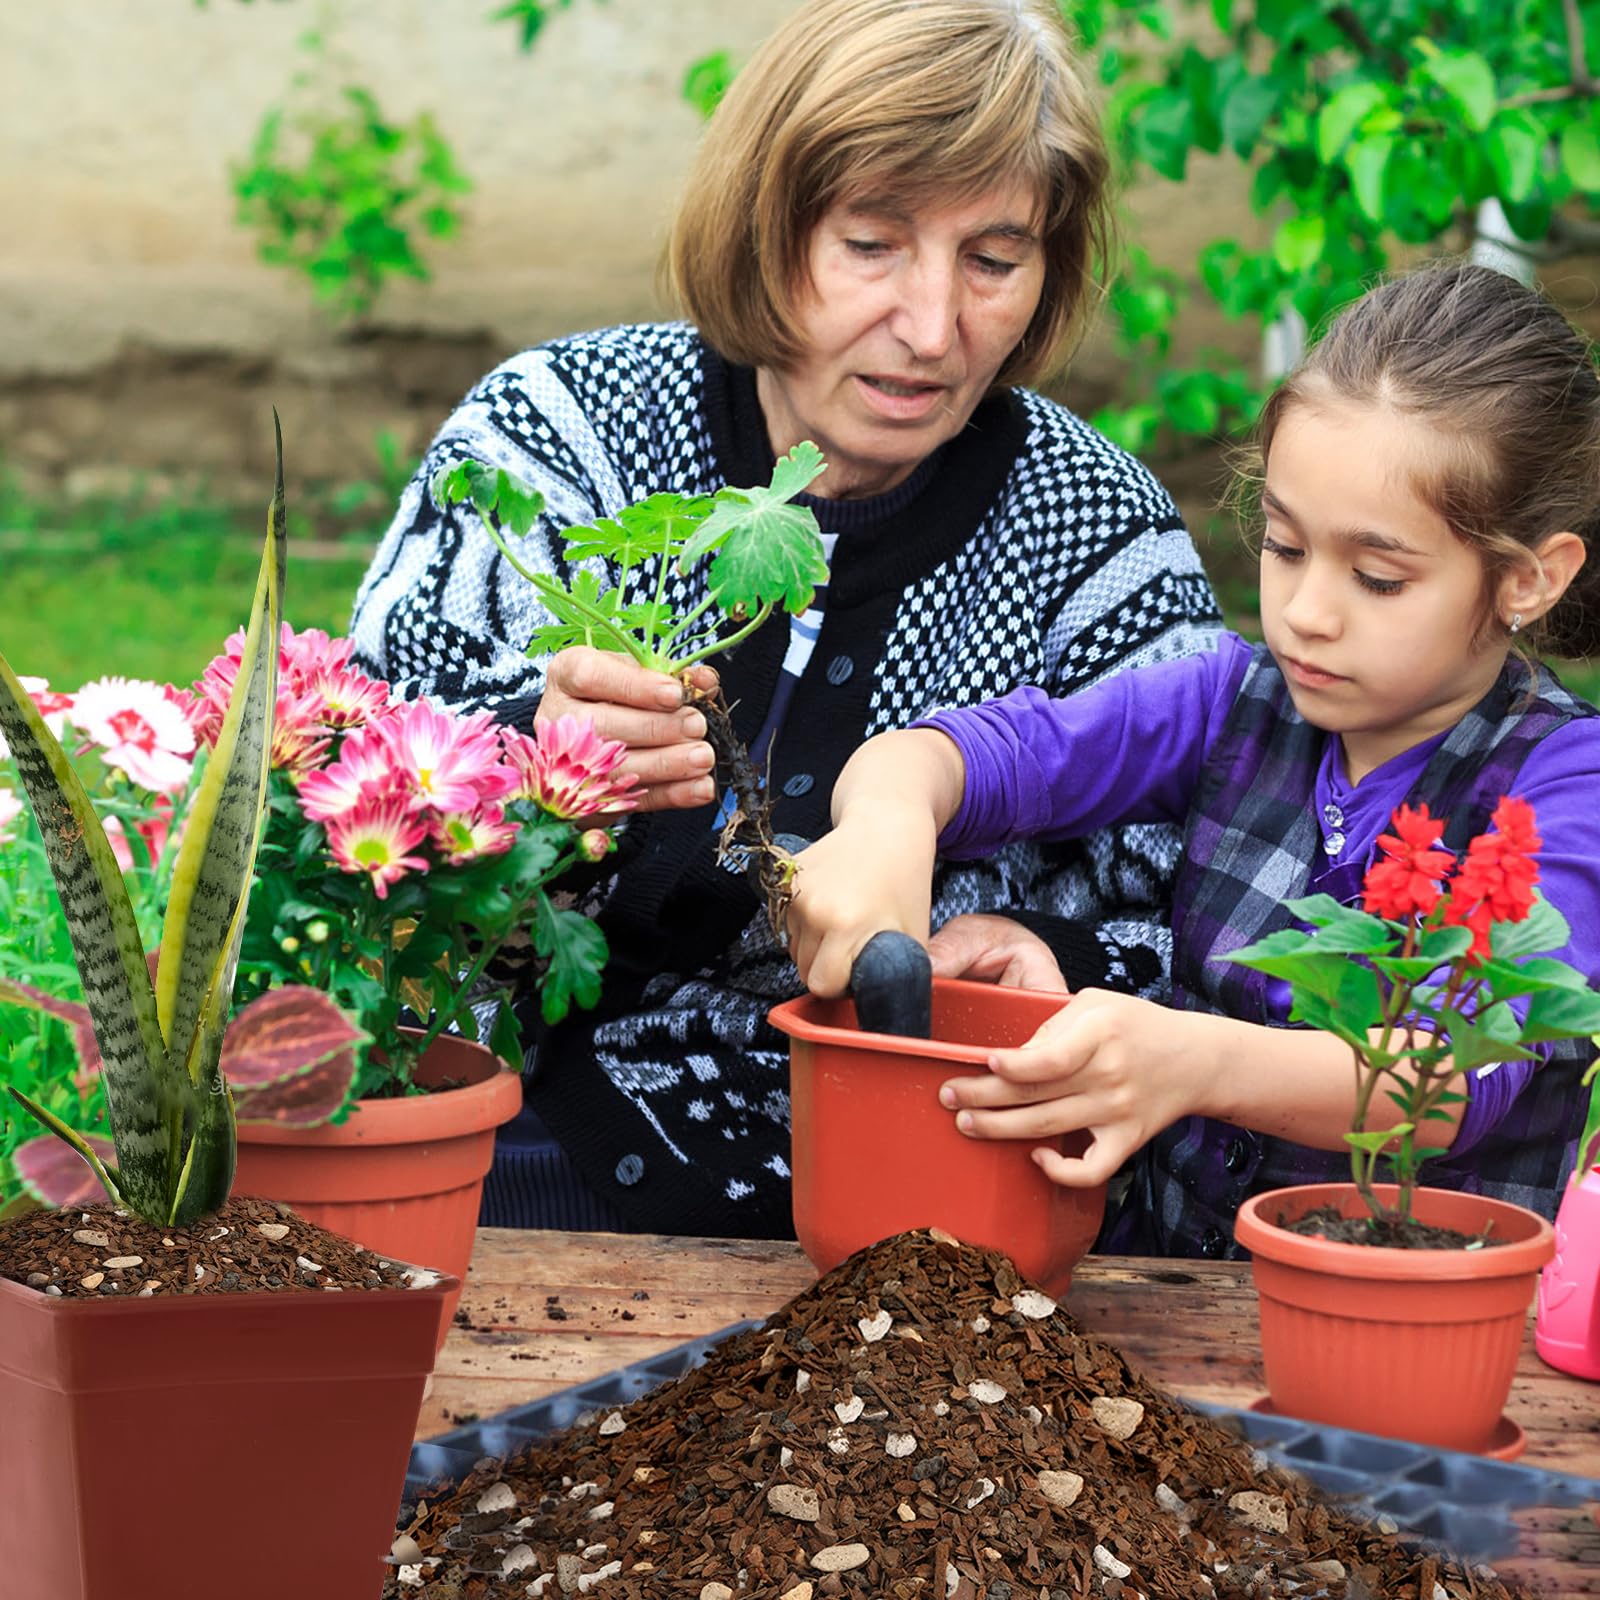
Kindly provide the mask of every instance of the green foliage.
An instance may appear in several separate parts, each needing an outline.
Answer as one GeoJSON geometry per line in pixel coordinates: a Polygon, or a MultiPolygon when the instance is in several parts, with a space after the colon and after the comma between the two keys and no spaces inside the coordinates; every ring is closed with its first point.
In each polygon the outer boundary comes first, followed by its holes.
{"type": "Polygon", "coordinates": [[[816,585],[826,580],[827,568],[814,514],[791,503],[826,467],[817,446],[805,440],[775,464],[771,485],[740,489],[728,487],[707,498],[658,493],[607,518],[566,530],[566,557],[572,564],[596,558],[606,564],[608,583],[589,570],[576,570],[569,585],[523,565],[506,541],[497,522],[519,536],[527,533],[543,510],[544,498],[505,473],[470,459],[447,463],[433,477],[430,493],[440,507],[469,502],[507,561],[534,585],[556,622],[535,632],[529,653],[545,654],[576,645],[620,651],[642,664],[672,674],[733,646],[760,626],[776,607],[798,614],[810,604],[816,585]],[[684,618],[673,613],[663,600],[669,569],[686,571],[710,556],[706,598],[684,618]],[[632,587],[655,598],[628,603],[622,597],[632,587]],[[731,634],[719,631],[722,617],[737,625],[731,634]]]}
{"type": "Polygon", "coordinates": [[[278,477],[243,657],[221,732],[191,805],[172,875],[160,946],[159,978],[152,982],[137,914],[98,815],[71,762],[4,658],[0,656],[0,727],[39,822],[88,1010],[102,1054],[116,1160],[108,1167],[75,1127],[13,1085],[9,1092],[40,1124],[79,1151],[114,1201],[157,1225],[188,1223],[215,1210],[229,1194],[237,1142],[233,1106],[220,1072],[221,1047],[266,785],[276,691],[277,647],[285,556],[284,500],[280,445],[278,477]]]}
{"type": "Polygon", "coordinates": [[[717,50],[697,59],[687,68],[681,87],[682,98],[704,119],[708,118],[716,108],[732,81],[735,71],[730,53],[725,50],[717,50]]]}
{"type": "MultiPolygon", "coordinates": [[[[472,188],[428,113],[405,125],[386,119],[370,89],[347,84],[329,104],[313,90],[314,104],[275,106],[266,113],[247,160],[230,169],[239,222],[256,232],[261,260],[298,269],[309,278],[316,299],[342,318],[370,310],[387,282],[399,276],[425,281],[431,275],[421,253],[421,239],[450,239],[458,230],[461,214],[454,200],[472,188]]],[[[306,43],[314,53],[322,44],[313,34],[306,43]]],[[[301,75],[294,88],[306,88],[311,76],[301,75]]]]}
{"type": "Polygon", "coordinates": [[[525,53],[531,49],[554,11],[569,9],[574,0],[510,0],[490,14],[490,20],[515,22],[519,30],[519,46],[525,53]]]}
{"type": "MultiPolygon", "coordinates": [[[[1518,237],[1532,245],[1551,233],[1558,249],[1580,227],[1567,214],[1600,202],[1600,92],[1582,56],[1584,23],[1600,15],[1600,6],[1571,3],[1572,29],[1562,0],[1354,0],[1332,8],[1266,0],[1248,6],[1228,0],[1059,0],[1066,20],[1096,53],[1101,80],[1110,87],[1108,127],[1127,174],[1148,169],[1181,184],[1195,151],[1237,160],[1252,169],[1251,205],[1272,227],[1264,249],[1222,238],[1205,247],[1194,274],[1227,317],[1265,327],[1292,310],[1315,329],[1390,264],[1398,246],[1462,247],[1471,242],[1479,202],[1498,199],[1518,237]],[[1180,16],[1208,10],[1223,38],[1203,47],[1177,35],[1180,16]]],[[[1210,434],[1250,417],[1259,399],[1244,375],[1205,355],[1193,370],[1173,371],[1168,358],[1172,330],[1186,313],[1184,285],[1135,251],[1110,297],[1112,323],[1131,374],[1124,403],[1094,420],[1137,450],[1176,436],[1210,434]]]]}

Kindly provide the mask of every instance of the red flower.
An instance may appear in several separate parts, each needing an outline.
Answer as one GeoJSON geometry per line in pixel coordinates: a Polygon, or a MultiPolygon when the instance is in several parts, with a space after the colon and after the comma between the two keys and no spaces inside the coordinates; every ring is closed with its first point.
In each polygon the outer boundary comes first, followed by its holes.
{"type": "Polygon", "coordinates": [[[1454,863],[1450,853],[1433,849],[1443,833],[1444,821],[1430,817],[1426,803],[1414,808],[1402,805],[1393,813],[1394,834],[1379,835],[1378,843],[1385,856],[1369,868],[1364,881],[1364,909],[1371,914],[1398,920],[1429,913],[1440,898],[1440,884],[1454,863]]]}
{"type": "Polygon", "coordinates": [[[1464,958],[1469,966],[1482,966],[1491,957],[1491,931],[1494,918],[1489,902],[1481,900],[1474,902],[1462,900],[1454,892],[1444,906],[1442,921],[1446,925],[1467,927],[1474,938],[1464,958]]]}
{"type": "Polygon", "coordinates": [[[1502,798],[1491,819],[1495,832],[1482,834],[1469,842],[1467,856],[1454,880],[1442,920],[1446,925],[1467,927],[1473,932],[1473,943],[1466,959],[1478,966],[1491,955],[1490,932],[1493,922],[1519,922],[1529,914],[1536,900],[1534,889],[1540,874],[1534,854],[1542,845],[1533,808],[1525,801],[1509,796],[1502,798]]]}

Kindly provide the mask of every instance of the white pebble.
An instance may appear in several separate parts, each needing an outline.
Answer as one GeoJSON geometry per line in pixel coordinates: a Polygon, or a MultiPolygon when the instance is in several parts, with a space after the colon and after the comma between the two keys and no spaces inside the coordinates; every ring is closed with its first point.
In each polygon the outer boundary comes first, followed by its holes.
{"type": "Polygon", "coordinates": [[[834,1572],[851,1570],[864,1564],[870,1559],[870,1551],[866,1545],[858,1543],[845,1543],[826,1547],[810,1557],[810,1565],[816,1570],[834,1572]]]}
{"type": "Polygon", "coordinates": [[[900,1520],[908,1523],[916,1520],[916,1513],[909,1504],[902,1501],[897,1507],[897,1515],[900,1520]]]}
{"type": "Polygon", "coordinates": [[[1094,1564],[1101,1570],[1119,1579],[1126,1579],[1131,1573],[1131,1567],[1121,1561],[1102,1545],[1096,1545],[1092,1552],[1094,1564]]]}
{"type": "Polygon", "coordinates": [[[96,1271],[87,1275],[80,1280],[80,1285],[87,1289],[96,1289],[105,1279],[105,1272],[96,1271]]]}
{"type": "Polygon", "coordinates": [[[79,1229],[74,1232],[72,1237],[76,1242],[93,1247],[103,1249],[109,1247],[110,1243],[109,1237],[102,1231],[91,1229],[79,1229]]]}
{"type": "Polygon", "coordinates": [[[989,1330],[991,1325],[989,1319],[985,1316],[980,1315],[972,1321],[971,1327],[974,1332],[980,1334],[985,1333],[989,1330]]]}
{"type": "Polygon", "coordinates": [[[787,1469],[792,1463],[794,1458],[792,1448],[783,1445],[780,1449],[780,1468],[787,1469]]]}
{"type": "Polygon", "coordinates": [[[892,1315],[887,1311],[881,1310],[871,1317],[859,1319],[857,1325],[865,1341],[869,1343],[881,1341],[887,1334],[892,1326],[892,1315]]]}
{"type": "Polygon", "coordinates": [[[1246,1526],[1263,1533],[1285,1534],[1288,1529],[1288,1510],[1286,1502],[1282,1498],[1257,1491],[1242,1491],[1229,1497],[1228,1506],[1246,1526]]]}
{"type": "Polygon", "coordinates": [[[108,1270],[123,1270],[143,1265],[143,1257],[136,1255],[112,1257],[101,1264],[108,1270]]]}
{"type": "Polygon", "coordinates": [[[1162,1482],[1157,1484],[1154,1495],[1157,1505],[1170,1514],[1180,1518],[1186,1518],[1188,1514],[1188,1505],[1168,1484],[1162,1482]]]}
{"type": "Polygon", "coordinates": [[[991,1379],[976,1379],[967,1385],[969,1395],[983,1404],[994,1404],[1006,1398],[1007,1391],[1004,1386],[991,1379]]]}
{"type": "Polygon", "coordinates": [[[827,1439],[827,1447],[831,1453],[842,1456],[848,1453],[850,1447],[848,1438],[843,1427],[835,1427],[830,1432],[827,1439]]]}
{"type": "Polygon", "coordinates": [[[621,1572],[622,1568],[622,1561],[618,1559],[607,1563],[593,1572],[580,1575],[577,1581],[579,1593],[583,1593],[621,1572]]]}
{"type": "Polygon", "coordinates": [[[589,1509],[586,1514],[588,1520],[597,1521],[606,1520],[612,1516],[615,1508],[613,1501],[607,1500],[589,1509]]]}
{"type": "Polygon", "coordinates": [[[296,1264],[301,1270],[313,1273],[321,1273],[327,1270],[324,1266],[302,1255],[296,1257],[296,1264]]]}
{"type": "Polygon", "coordinates": [[[1101,1429],[1111,1437],[1119,1440],[1128,1438],[1139,1426],[1144,1416],[1144,1407],[1140,1402],[1123,1397],[1096,1397],[1091,1403],[1091,1409],[1094,1419],[1101,1429]]]}
{"type": "Polygon", "coordinates": [[[1078,1499],[1085,1480],[1078,1474],[1066,1470],[1056,1471],[1039,1471],[1036,1479],[1040,1493],[1051,1504],[1060,1508],[1069,1507],[1078,1499]]]}
{"type": "Polygon", "coordinates": [[[716,1581],[712,1581],[705,1584],[699,1592],[699,1600],[733,1600],[734,1591],[727,1585],[716,1581]]]}
{"type": "Polygon", "coordinates": [[[946,1593],[946,1600],[955,1594],[960,1585],[961,1578],[958,1570],[953,1564],[947,1563],[945,1571],[946,1593]]]}
{"type": "Polygon", "coordinates": [[[600,1422],[597,1433],[602,1436],[613,1436],[625,1431],[627,1424],[619,1411],[613,1411],[600,1422]]]}
{"type": "Polygon", "coordinates": [[[598,1483],[591,1481],[585,1481],[574,1484],[567,1492],[567,1498],[574,1500],[590,1496],[596,1496],[600,1493],[598,1483]]]}
{"type": "Polygon", "coordinates": [[[812,1600],[813,1592],[813,1585],[809,1580],[805,1580],[784,1591],[781,1600],[812,1600]]]}
{"type": "Polygon", "coordinates": [[[393,1541],[389,1555],[389,1560],[402,1565],[420,1565],[423,1559],[423,1553],[417,1541],[410,1534],[400,1533],[393,1541]]]}
{"type": "Polygon", "coordinates": [[[514,1509],[517,1503],[516,1495],[509,1484],[502,1481],[489,1485],[477,1499],[475,1509],[480,1514],[490,1514],[514,1509]]]}
{"type": "Polygon", "coordinates": [[[1040,1320],[1053,1314],[1057,1308],[1057,1302],[1044,1293],[1034,1290],[1024,1290],[1011,1297],[1014,1310],[1031,1320],[1040,1320]]]}
{"type": "Polygon", "coordinates": [[[935,1415],[941,1417],[946,1416],[949,1412],[949,1407],[948,1402],[939,1399],[932,1408],[935,1415]]]}
{"type": "Polygon", "coordinates": [[[290,1231],[288,1225],[281,1223],[261,1223],[256,1225],[256,1231],[266,1238],[272,1241],[281,1241],[290,1231]]]}
{"type": "Polygon", "coordinates": [[[861,1415],[864,1409],[864,1401],[859,1397],[853,1395],[844,1401],[836,1403],[833,1408],[841,1423],[846,1424],[856,1421],[861,1415]]]}
{"type": "Polygon", "coordinates": [[[773,1512],[794,1520],[808,1523],[817,1521],[820,1515],[820,1503],[816,1489],[800,1485],[781,1484],[772,1486],[768,1491],[768,1503],[773,1512]]]}
{"type": "Polygon", "coordinates": [[[503,1555],[501,1570],[502,1576],[508,1577],[537,1566],[537,1559],[533,1551],[527,1544],[523,1543],[513,1547],[503,1555]]]}
{"type": "Polygon", "coordinates": [[[1036,1426],[1043,1422],[1044,1414],[1037,1406],[1030,1404],[1024,1408],[1024,1415],[1028,1421],[1036,1426]]]}
{"type": "Polygon", "coordinates": [[[886,1437],[885,1446],[886,1454],[891,1457],[900,1458],[911,1455],[916,1449],[916,1438],[912,1433],[891,1432],[886,1437]]]}
{"type": "Polygon", "coordinates": [[[397,1575],[397,1581],[402,1584],[419,1588],[423,1586],[422,1568],[420,1564],[406,1564],[399,1567],[397,1575]]]}
{"type": "Polygon", "coordinates": [[[593,1560],[606,1553],[607,1545],[603,1542],[589,1544],[582,1549],[582,1557],[587,1560],[593,1560]]]}
{"type": "Polygon", "coordinates": [[[809,1389],[811,1380],[810,1373],[805,1369],[797,1369],[794,1386],[796,1394],[803,1394],[809,1389]]]}
{"type": "Polygon", "coordinates": [[[966,1509],[971,1510],[995,1493],[996,1486],[992,1479],[985,1477],[978,1480],[973,1494],[966,1500],[966,1509]]]}

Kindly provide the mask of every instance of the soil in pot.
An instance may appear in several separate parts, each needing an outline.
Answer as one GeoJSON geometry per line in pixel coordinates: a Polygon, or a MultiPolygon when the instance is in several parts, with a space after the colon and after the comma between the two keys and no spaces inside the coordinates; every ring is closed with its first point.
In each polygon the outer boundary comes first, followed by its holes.
{"type": "Polygon", "coordinates": [[[1488,1248],[1508,1242],[1494,1237],[1489,1230],[1475,1236],[1452,1228],[1419,1222],[1414,1216],[1405,1219],[1379,1218],[1368,1215],[1345,1215],[1337,1206],[1320,1206],[1291,1221],[1282,1212],[1274,1221],[1284,1231],[1310,1237],[1320,1237],[1336,1242],[1373,1247],[1428,1250],[1488,1248]]]}
{"type": "Polygon", "coordinates": [[[0,1228],[0,1276],[53,1295],[78,1298],[329,1290],[406,1289],[409,1281],[403,1269],[352,1242],[300,1218],[288,1207],[267,1201],[233,1195],[218,1212],[187,1228],[159,1228],[108,1203],[85,1208],[27,1213],[0,1228]]]}
{"type": "Polygon", "coordinates": [[[1134,1372],[1114,1348],[1090,1338],[1000,1255],[927,1231],[899,1235],[855,1254],[764,1324],[718,1348],[704,1366],[664,1389],[505,1461],[483,1460],[464,1483],[404,1512],[385,1600],[464,1600],[591,1593],[618,1600],[677,1594],[707,1600],[855,1595],[882,1600],[1113,1600],[1293,1596],[1372,1600],[1503,1600],[1523,1595],[1489,1574],[1413,1548],[1334,1507],[1306,1482],[1267,1464],[1222,1424],[1189,1412],[1134,1372]]]}

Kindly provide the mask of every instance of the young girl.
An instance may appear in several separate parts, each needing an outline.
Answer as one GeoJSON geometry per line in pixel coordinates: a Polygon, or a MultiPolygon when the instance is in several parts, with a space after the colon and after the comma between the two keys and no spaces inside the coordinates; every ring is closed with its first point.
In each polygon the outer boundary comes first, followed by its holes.
{"type": "MultiPolygon", "coordinates": [[[[1579,576],[1589,539],[1600,533],[1600,385],[1584,341],[1539,294],[1485,268],[1445,264],[1383,285],[1347,311],[1268,402],[1260,422],[1262,647],[1226,634],[1215,651],[1121,674],[1063,701],[1030,689],[871,739],[844,768],[833,792],[834,830],[801,856],[790,944],[803,979],[820,996],[841,993],[860,945],[885,926],[926,937],[934,856],[979,857],[1018,837],[1071,838],[1116,822],[1176,821],[1187,829],[1173,917],[1174,1010],[1127,995],[1085,989],[1024,1047],[994,1052],[990,1075],[950,1081],[940,1098],[972,1137],[1036,1138],[1086,1128],[1091,1142],[1079,1158],[1040,1147],[1034,1157],[1056,1183],[1097,1185],[1131,1161],[1131,1183],[1101,1247],[1129,1253],[1235,1255],[1230,1223],[1242,1198],[1282,1184],[1346,1177],[1355,1083],[1348,1046],[1319,1031],[1288,1029],[1288,986],[1228,962],[1227,953],[1290,922],[1284,900],[1321,891],[1351,903],[1397,804],[1426,802],[1459,851],[1509,791],[1533,803],[1543,836],[1541,890],[1573,927],[1564,959],[1600,978],[1600,717],[1517,647],[1532,638],[1561,654],[1590,654],[1600,628],[1579,576]]],[[[1497,1195],[1553,1216],[1584,1116],[1577,1083],[1588,1047],[1566,1042],[1467,1081],[1467,1101],[1429,1142],[1448,1145],[1425,1181],[1497,1195]]],[[[1384,1099],[1373,1120],[1400,1120],[1384,1099]]]]}

